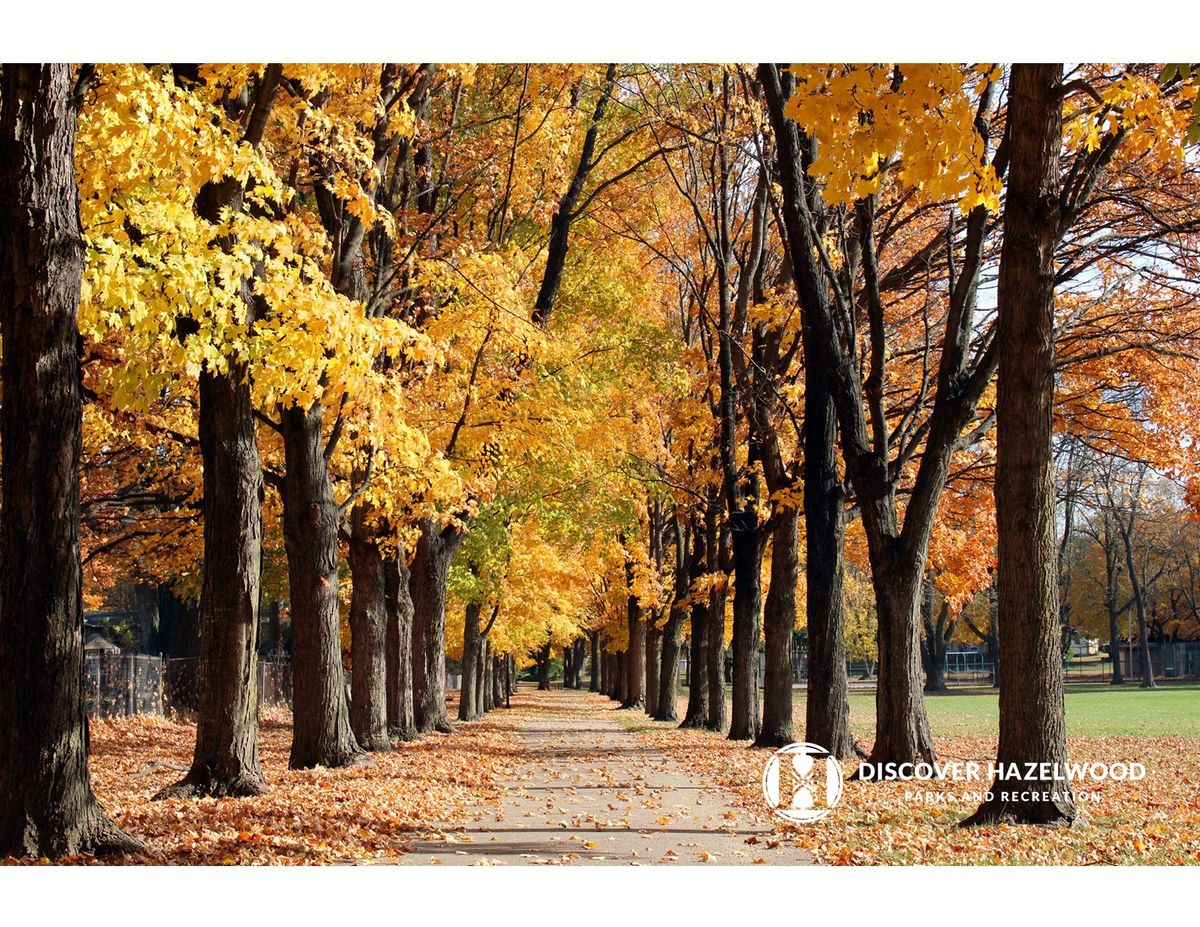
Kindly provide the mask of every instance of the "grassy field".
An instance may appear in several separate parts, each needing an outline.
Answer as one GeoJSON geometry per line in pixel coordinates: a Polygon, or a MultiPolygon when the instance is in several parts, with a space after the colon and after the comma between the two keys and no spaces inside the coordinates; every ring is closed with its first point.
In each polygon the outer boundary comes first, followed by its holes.
{"type": "MultiPolygon", "coordinates": [[[[1200,682],[1162,683],[1155,690],[1142,690],[1135,683],[1117,687],[1102,683],[1073,683],[1066,686],[1065,709],[1069,736],[1112,736],[1183,737],[1200,738],[1200,682]]],[[[989,687],[953,688],[948,694],[927,696],[925,702],[936,737],[949,737],[963,735],[980,736],[997,733],[998,717],[997,691],[989,687]]],[[[874,690],[851,691],[851,725],[857,734],[871,734],[874,724],[874,690]]],[[[805,696],[802,690],[796,694],[796,718],[803,718],[805,696]]]]}

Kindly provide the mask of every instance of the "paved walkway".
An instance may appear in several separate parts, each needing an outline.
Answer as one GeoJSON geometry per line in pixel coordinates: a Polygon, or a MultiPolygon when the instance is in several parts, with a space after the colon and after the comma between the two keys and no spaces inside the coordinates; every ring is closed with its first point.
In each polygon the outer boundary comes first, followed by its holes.
{"type": "Polygon", "coordinates": [[[657,752],[596,707],[597,697],[581,693],[557,691],[528,696],[533,711],[518,733],[528,760],[509,784],[499,813],[490,809],[475,823],[444,830],[445,840],[415,841],[402,864],[486,865],[590,864],[595,865],[696,864],[798,864],[810,861],[803,850],[784,847],[761,853],[771,829],[745,820],[716,790],[698,781],[677,763],[657,752]]]}

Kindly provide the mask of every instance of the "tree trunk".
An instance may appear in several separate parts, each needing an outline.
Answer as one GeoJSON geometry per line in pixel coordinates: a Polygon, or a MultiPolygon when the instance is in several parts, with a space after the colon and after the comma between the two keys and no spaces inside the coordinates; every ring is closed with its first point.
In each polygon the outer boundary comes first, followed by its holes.
{"type": "Polygon", "coordinates": [[[1121,641],[1118,623],[1119,617],[1114,595],[1110,592],[1106,596],[1106,603],[1108,614],[1110,645],[1110,656],[1112,660],[1112,670],[1110,682],[1113,685],[1124,685],[1124,680],[1120,660],[1120,653],[1121,641]]]}
{"type": "Polygon", "coordinates": [[[485,714],[494,708],[493,693],[494,668],[489,639],[484,635],[478,661],[477,682],[481,714],[485,714]]]}
{"type": "Polygon", "coordinates": [[[599,631],[591,631],[590,634],[589,691],[594,692],[600,692],[603,688],[600,676],[600,668],[602,656],[600,652],[599,631]]]}
{"type": "Polygon", "coordinates": [[[616,689],[616,700],[623,706],[628,697],[630,689],[629,683],[630,679],[629,666],[630,661],[628,649],[617,654],[616,689]]]}
{"type": "Polygon", "coordinates": [[[923,677],[920,654],[919,603],[923,570],[910,564],[877,570],[872,577],[878,611],[878,682],[876,696],[876,739],[868,760],[877,774],[868,778],[890,778],[889,774],[880,770],[885,764],[933,762],[935,758],[932,737],[922,695],[923,677]]]}
{"type": "Polygon", "coordinates": [[[1137,571],[1132,544],[1132,515],[1129,523],[1119,526],[1119,533],[1122,541],[1127,575],[1130,582],[1138,627],[1140,687],[1148,689],[1156,688],[1149,648],[1145,590],[1137,571]]]}
{"type": "Polygon", "coordinates": [[[198,666],[199,695],[196,743],[191,767],[181,781],[160,791],[154,798],[197,796],[254,796],[267,792],[258,756],[258,608],[260,595],[263,481],[255,431],[249,372],[244,365],[230,360],[228,374],[201,373],[199,385],[199,435],[203,464],[204,577],[200,602],[200,656],[198,666]]]}
{"type": "Polygon", "coordinates": [[[385,600],[387,611],[387,708],[389,737],[396,740],[409,741],[417,738],[414,718],[412,641],[413,609],[409,586],[410,574],[401,552],[385,560],[385,600]]]}
{"type": "Polygon", "coordinates": [[[936,622],[933,617],[933,595],[934,591],[932,578],[926,578],[921,612],[924,631],[922,654],[925,666],[925,692],[944,693],[948,690],[945,675],[947,644],[945,628],[947,605],[943,602],[941,614],[936,622]]]}
{"type": "Polygon", "coordinates": [[[850,730],[844,630],[844,533],[843,491],[838,471],[837,421],[828,383],[811,331],[803,329],[805,365],[805,393],[803,495],[805,538],[806,617],[808,646],[808,673],[804,740],[824,747],[838,759],[851,759],[859,755],[850,730]]]}
{"type": "Polygon", "coordinates": [[[579,689],[583,689],[583,680],[584,668],[587,661],[587,641],[582,637],[578,637],[574,643],[574,663],[575,667],[574,680],[574,688],[579,689]]]}
{"type": "Polygon", "coordinates": [[[550,680],[551,646],[549,641],[540,648],[537,657],[538,679],[538,689],[541,691],[550,691],[550,680]]]}
{"type": "Polygon", "coordinates": [[[708,549],[713,552],[713,562],[709,572],[721,572],[718,583],[710,589],[708,612],[706,650],[706,665],[709,702],[706,728],[711,731],[722,732],[727,724],[726,690],[724,669],[725,657],[725,639],[728,568],[728,551],[721,533],[718,529],[715,504],[710,497],[708,533],[708,549]]]}
{"type": "Polygon", "coordinates": [[[923,647],[926,666],[926,675],[924,691],[928,693],[946,693],[948,689],[945,672],[947,648],[945,642],[936,634],[931,637],[927,637],[923,647]]]}
{"type": "Polygon", "coordinates": [[[627,622],[629,642],[625,660],[625,672],[626,680],[621,708],[645,710],[646,650],[647,641],[646,624],[643,610],[636,596],[631,594],[627,598],[627,622]]]}
{"type": "MultiPolygon", "coordinates": [[[[709,704],[708,674],[706,668],[706,651],[708,620],[708,604],[697,597],[692,603],[690,611],[688,666],[688,702],[681,728],[701,728],[707,723],[709,704]]],[[[707,534],[697,522],[694,532],[694,548],[689,570],[689,589],[708,571],[707,534]]]]}
{"type": "Polygon", "coordinates": [[[733,634],[732,639],[733,664],[732,697],[729,740],[755,740],[760,726],[758,688],[758,670],[761,600],[760,576],[763,547],[756,514],[738,511],[736,519],[731,518],[731,534],[734,564],[733,634]]]}
{"type": "Polygon", "coordinates": [[[997,452],[995,479],[998,545],[997,583],[1002,654],[999,717],[998,775],[990,797],[964,824],[991,824],[1001,821],[1037,824],[1071,824],[1077,815],[1066,774],[1067,755],[1058,613],[1052,410],[1054,394],[1054,252],[1061,213],[1059,167],[1062,126],[1061,64],[1014,65],[1011,71],[1008,134],[1011,156],[998,289],[998,327],[997,452]],[[1050,764],[1050,776],[1004,776],[1004,770],[1014,766],[1023,771],[1027,764],[1050,764]],[[1030,800],[1029,793],[1048,797],[1030,800]]]}
{"type": "Polygon", "coordinates": [[[351,694],[351,728],[361,747],[368,751],[385,751],[393,748],[389,734],[387,692],[387,652],[388,616],[384,557],[368,529],[365,507],[358,505],[352,511],[348,559],[353,583],[349,619],[351,634],[352,665],[351,694]]]}
{"type": "Polygon", "coordinates": [[[506,658],[497,657],[493,659],[493,667],[492,682],[493,688],[492,703],[493,707],[498,707],[504,699],[505,689],[504,690],[505,670],[507,663],[506,658]]]}
{"type": "Polygon", "coordinates": [[[661,666],[662,631],[657,625],[657,615],[652,611],[647,619],[646,637],[645,711],[651,717],[655,717],[658,712],[658,699],[660,692],[659,677],[661,666]]]}
{"type": "Polygon", "coordinates": [[[654,719],[673,723],[678,721],[678,684],[681,625],[686,607],[681,604],[673,604],[667,621],[661,633],[661,660],[659,672],[659,691],[654,719]]]}
{"type": "Polygon", "coordinates": [[[770,584],[764,608],[765,662],[762,728],[755,742],[758,747],[778,748],[793,742],[793,684],[792,643],[796,617],[795,590],[799,572],[799,562],[797,528],[800,512],[795,508],[778,510],[773,534],[770,584]]]}
{"type": "Polygon", "coordinates": [[[479,717],[478,694],[476,668],[480,658],[481,641],[480,634],[480,626],[481,604],[472,601],[465,606],[464,627],[464,639],[462,661],[462,678],[459,704],[458,719],[462,721],[473,721],[479,717]]]}
{"type": "Polygon", "coordinates": [[[82,414],[77,323],[84,258],[74,166],[76,120],[69,65],[7,65],[3,69],[0,97],[0,335],[3,339],[2,380],[4,401],[0,407],[2,500],[0,511],[0,727],[4,737],[0,761],[0,855],[59,856],[145,849],[106,818],[92,792],[87,765],[88,735],[82,700],[83,650],[81,610],[79,471],[82,414]]]}
{"type": "Polygon", "coordinates": [[[322,437],[323,408],[318,401],[308,408],[292,407],[281,411],[286,469],[282,490],[284,532],[287,557],[293,636],[293,738],[289,768],[340,767],[359,761],[363,754],[351,730],[342,659],[338,591],[338,532],[340,516],[332,494],[328,466],[323,456],[322,437]]]}
{"type": "Polygon", "coordinates": [[[439,530],[430,516],[419,522],[419,537],[411,568],[410,588],[414,611],[413,644],[414,715],[417,732],[422,734],[434,731],[449,733],[453,730],[447,715],[445,689],[445,616],[446,584],[449,568],[465,533],[450,525],[439,530]]]}
{"type": "MultiPolygon", "coordinates": [[[[181,782],[162,791],[155,797],[194,795],[258,795],[267,791],[258,760],[257,702],[258,620],[261,574],[263,480],[255,430],[251,377],[246,362],[228,357],[226,371],[202,370],[198,384],[199,440],[203,465],[204,576],[200,604],[200,654],[197,669],[199,687],[197,741],[191,768],[181,782]]],[[[211,223],[221,223],[225,210],[240,210],[244,189],[242,181],[228,176],[203,184],[193,203],[197,215],[211,223]]],[[[270,65],[259,85],[254,106],[255,118],[270,112],[282,68],[270,65]]],[[[243,324],[254,324],[257,304],[248,279],[242,282],[243,324]]],[[[257,146],[265,119],[254,118],[243,140],[257,146]]],[[[219,243],[231,251],[235,242],[227,236],[219,243]]]]}
{"type": "Polygon", "coordinates": [[[688,701],[684,719],[681,723],[682,728],[700,728],[706,726],[709,715],[709,676],[706,665],[706,641],[708,630],[708,603],[693,602],[690,611],[690,634],[688,654],[688,701]]]}

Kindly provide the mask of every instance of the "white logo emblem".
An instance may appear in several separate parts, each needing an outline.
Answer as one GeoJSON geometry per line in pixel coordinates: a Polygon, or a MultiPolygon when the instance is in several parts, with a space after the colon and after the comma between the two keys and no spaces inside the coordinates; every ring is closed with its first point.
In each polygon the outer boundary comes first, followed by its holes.
{"type": "Polygon", "coordinates": [[[762,785],[764,798],[768,806],[781,818],[794,823],[810,823],[823,819],[840,801],[844,787],[842,770],[838,761],[823,747],[810,743],[791,743],[780,749],[770,757],[763,772],[762,785]]]}

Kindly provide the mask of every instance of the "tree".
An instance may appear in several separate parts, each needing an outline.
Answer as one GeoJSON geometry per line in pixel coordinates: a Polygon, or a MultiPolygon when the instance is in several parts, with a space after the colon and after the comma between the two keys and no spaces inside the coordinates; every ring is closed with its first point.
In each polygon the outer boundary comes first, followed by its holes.
{"type": "Polygon", "coordinates": [[[419,533],[410,570],[410,591],[413,607],[413,662],[414,718],[417,732],[421,734],[437,731],[449,734],[453,729],[446,710],[445,691],[445,630],[446,584],[450,565],[464,535],[460,526],[453,522],[442,526],[432,516],[421,520],[418,526],[419,533]]]}
{"type": "MultiPolygon", "coordinates": [[[[828,376],[823,365],[811,319],[828,301],[827,290],[817,275],[804,271],[810,264],[800,256],[799,250],[812,245],[810,228],[801,221],[806,209],[811,212],[819,207],[812,187],[801,182],[804,157],[800,146],[812,143],[801,137],[794,122],[785,117],[784,107],[794,88],[794,78],[775,65],[763,63],[758,70],[775,139],[778,172],[784,204],[781,211],[794,283],[803,311],[802,334],[805,372],[804,443],[805,588],[809,671],[806,706],[805,740],[824,746],[837,758],[850,758],[856,753],[849,727],[848,687],[844,671],[845,660],[843,587],[844,581],[844,536],[843,491],[837,462],[837,422],[828,376]],[[799,198],[807,195],[811,200],[802,206],[799,198]]],[[[807,158],[812,162],[811,146],[807,158]]]]}
{"type": "MultiPolygon", "coordinates": [[[[878,610],[879,646],[876,734],[871,763],[930,761],[935,752],[921,694],[918,617],[921,581],[938,503],[956,449],[974,443],[969,431],[996,364],[989,333],[975,322],[977,285],[986,254],[989,206],[994,207],[1003,160],[990,161],[988,130],[994,94],[988,74],[981,76],[973,99],[969,80],[957,68],[817,67],[802,69],[786,111],[801,127],[795,156],[779,161],[791,193],[781,204],[791,240],[794,274],[803,283],[817,363],[825,372],[837,416],[842,455],[866,533],[878,610]],[[950,240],[940,351],[926,350],[902,401],[888,407],[889,341],[902,327],[896,323],[915,276],[926,277],[950,240]],[[940,196],[958,199],[967,217],[965,232],[951,210],[948,229],[919,239],[890,232],[920,228],[928,214],[922,205],[940,196]],[[875,112],[875,119],[828,120],[829,107],[875,112]],[[902,479],[913,480],[903,510],[897,503],[902,479]],[[885,264],[890,246],[910,249],[885,264]],[[922,190],[917,202],[903,190],[911,184],[922,190]],[[866,307],[866,327],[857,326],[859,305],[866,307]],[[919,462],[911,477],[906,468],[920,449],[919,462]],[[830,248],[827,233],[846,244],[830,248]],[[881,155],[879,147],[907,149],[881,155]],[[900,183],[889,196],[887,184],[900,183]]],[[[929,339],[928,315],[918,314],[929,339]]]]}
{"type": "Polygon", "coordinates": [[[1000,731],[997,761],[1001,769],[1020,769],[1019,776],[998,775],[990,797],[963,824],[980,825],[1004,820],[1032,824],[1072,824],[1078,816],[1068,782],[1058,605],[1058,578],[1053,461],[1054,335],[1054,251],[1062,214],[1059,155],[1062,144],[1062,65],[1014,65],[1011,75],[1008,134],[1011,162],[998,287],[998,354],[996,498],[998,550],[997,589],[1001,656],[999,709],[1000,731]],[[1028,762],[1050,773],[1025,776],[1028,762]]]}
{"type": "Polygon", "coordinates": [[[414,713],[413,665],[412,646],[413,608],[409,585],[410,575],[402,550],[385,559],[384,567],[385,605],[387,611],[386,650],[386,688],[388,733],[394,740],[409,741],[417,738],[414,713]]]}
{"type": "MultiPolygon", "coordinates": [[[[191,768],[180,782],[160,792],[157,797],[255,795],[267,792],[258,759],[257,700],[257,661],[262,543],[262,469],[258,450],[249,364],[235,357],[225,359],[225,369],[207,363],[199,375],[199,441],[203,462],[204,582],[200,598],[200,657],[197,673],[200,685],[196,746],[191,768]]],[[[241,210],[246,183],[233,176],[226,176],[203,185],[194,202],[197,214],[215,227],[222,221],[222,210],[241,210]]],[[[243,143],[256,148],[260,144],[283,68],[272,63],[257,82],[243,143]]],[[[243,284],[244,324],[251,327],[259,307],[247,281],[243,284]]],[[[240,104],[227,99],[224,105],[231,123],[238,124],[240,104]]],[[[176,80],[199,80],[198,71],[176,68],[176,80]]],[[[222,243],[231,248],[235,243],[228,238],[222,243]]]]}
{"type": "Polygon", "coordinates": [[[627,615],[627,645],[625,663],[625,685],[621,708],[641,710],[645,708],[646,661],[646,608],[638,591],[636,581],[639,575],[631,556],[627,553],[625,566],[627,615]]]}
{"type": "Polygon", "coordinates": [[[694,554],[691,526],[684,521],[684,517],[677,509],[673,516],[671,524],[675,551],[675,566],[673,574],[673,592],[667,620],[662,630],[660,685],[654,719],[673,723],[679,721],[677,707],[680,641],[684,620],[688,610],[687,603],[690,585],[691,563],[694,554]]]}
{"type": "Polygon", "coordinates": [[[948,646],[953,637],[958,621],[958,615],[952,614],[950,601],[943,596],[935,611],[935,585],[931,576],[926,579],[921,615],[923,635],[922,644],[922,655],[926,672],[925,692],[943,693],[947,691],[945,672],[948,646]]]}
{"type": "Polygon", "coordinates": [[[77,325],[84,257],[74,165],[77,107],[91,75],[87,67],[73,83],[70,66],[6,64],[0,89],[0,333],[3,339],[2,380],[4,400],[0,413],[3,488],[0,510],[0,676],[0,727],[5,733],[0,759],[0,854],[56,857],[80,853],[137,852],[144,846],[120,830],[104,814],[92,791],[87,766],[87,729],[81,690],[83,658],[78,473],[81,445],[81,407],[77,325]]]}

